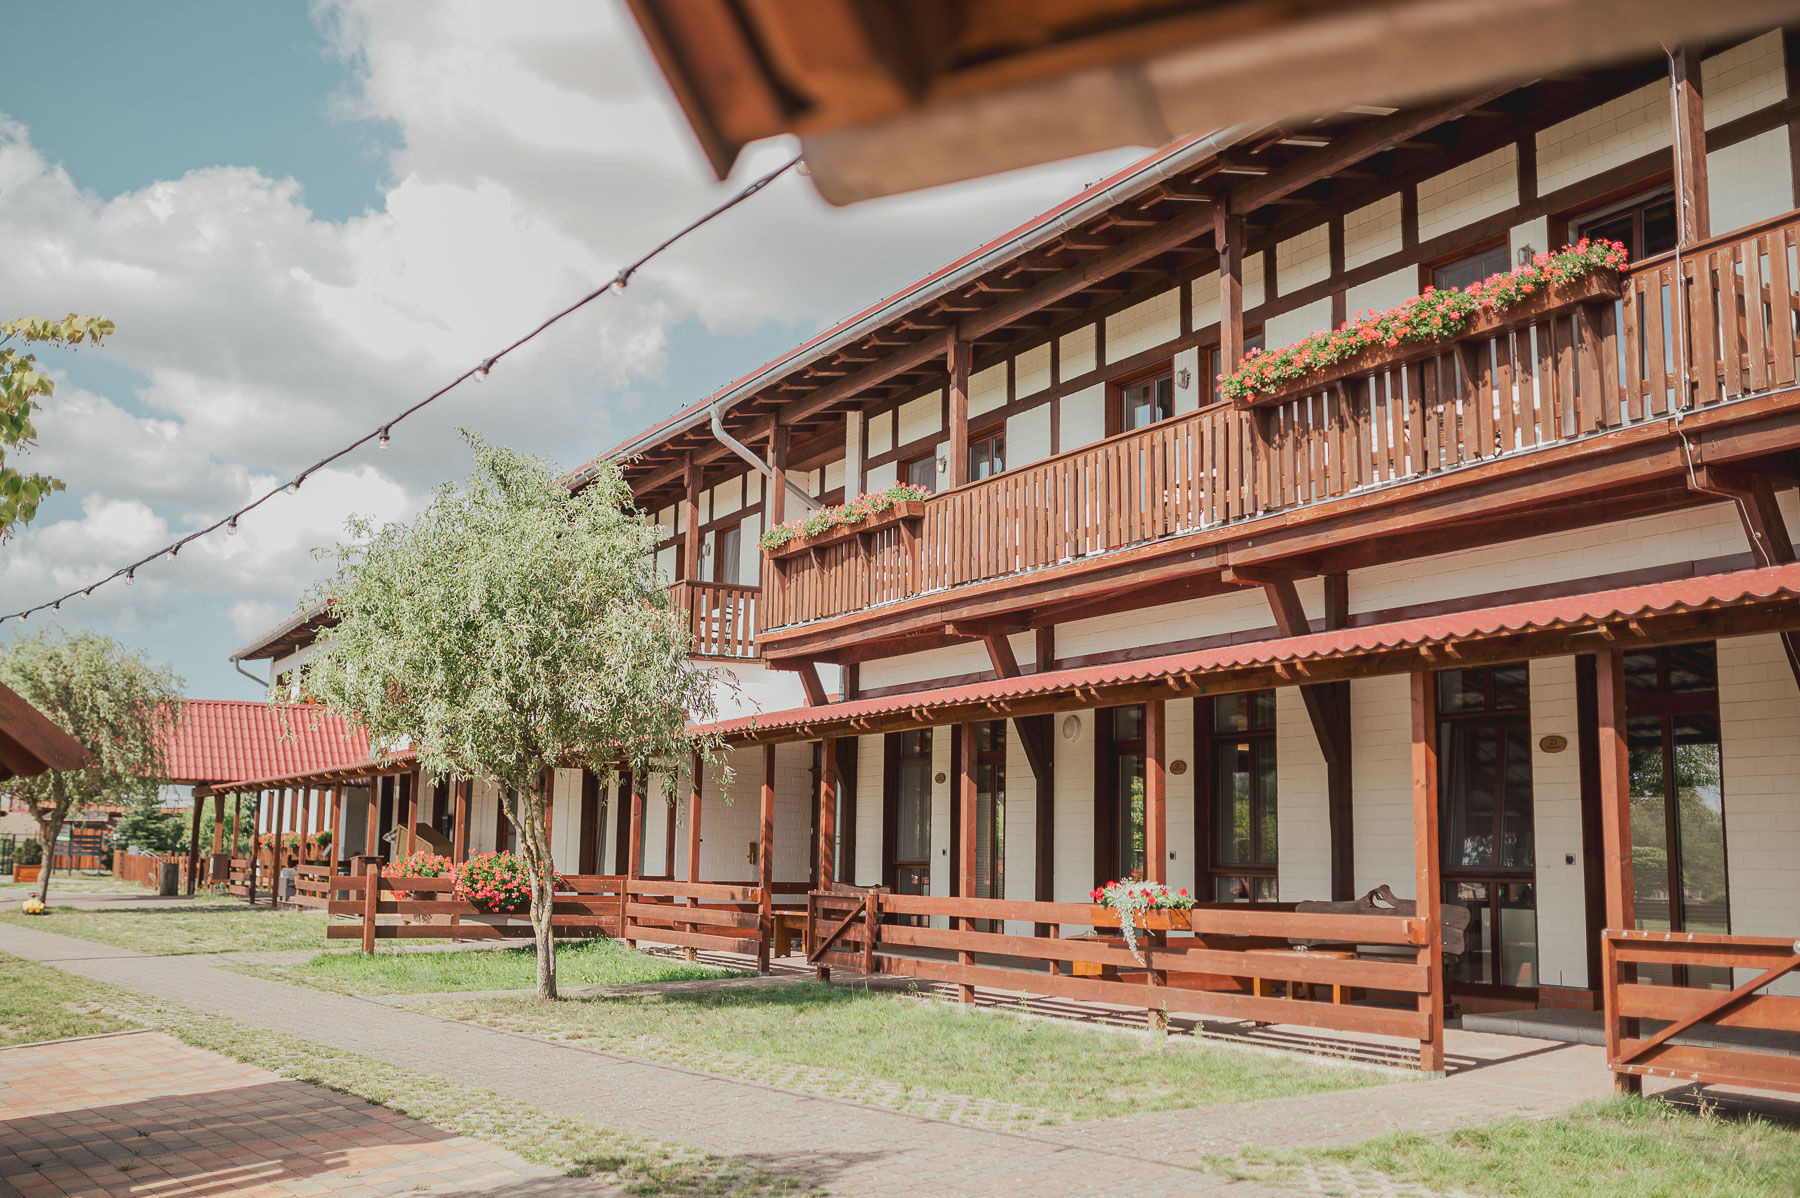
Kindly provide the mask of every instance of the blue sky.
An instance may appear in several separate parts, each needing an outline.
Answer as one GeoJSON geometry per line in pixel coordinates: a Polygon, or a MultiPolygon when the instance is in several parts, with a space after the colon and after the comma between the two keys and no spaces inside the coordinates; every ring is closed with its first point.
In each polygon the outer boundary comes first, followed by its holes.
{"type": "MultiPolygon", "coordinates": [[[[38,421],[41,445],[29,460],[69,481],[28,530],[0,549],[0,594],[25,602],[85,583],[240,504],[486,356],[793,147],[779,142],[754,149],[728,184],[712,181],[622,7],[583,0],[289,3],[103,0],[83,6],[79,29],[53,4],[9,11],[9,67],[0,78],[0,244],[7,246],[0,315],[84,311],[113,317],[120,332],[104,349],[45,356],[64,376],[38,421]]],[[[1056,202],[1131,155],[1125,153],[837,211],[823,204],[802,179],[788,178],[660,262],[627,292],[566,323],[479,388],[466,388],[401,428],[391,453],[363,453],[246,520],[238,537],[198,543],[177,559],[63,609],[59,624],[97,627],[174,664],[196,697],[255,697],[225,660],[232,649],[290,613],[324,568],[314,557],[352,512],[402,520],[438,481],[464,472],[459,425],[572,465],[782,352],[802,337],[1056,202]]]]}

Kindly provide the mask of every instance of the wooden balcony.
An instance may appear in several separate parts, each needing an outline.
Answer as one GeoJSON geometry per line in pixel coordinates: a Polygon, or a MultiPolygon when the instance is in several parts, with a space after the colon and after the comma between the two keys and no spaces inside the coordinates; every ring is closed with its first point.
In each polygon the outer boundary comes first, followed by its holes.
{"type": "Polygon", "coordinates": [[[1800,397],[1796,397],[1800,218],[1793,214],[1640,263],[1628,273],[1620,300],[1593,296],[1554,312],[1514,311],[1453,342],[1422,346],[1402,360],[1255,408],[1213,407],[1075,450],[929,498],[920,519],[764,564],[763,655],[847,661],[945,643],[960,632],[946,623],[1020,627],[1226,589],[1243,581],[1232,569],[1336,570],[1718,499],[1693,486],[1692,463],[1718,465],[1800,448],[1800,397]]]}
{"type": "Polygon", "coordinates": [[[688,613],[693,644],[692,656],[709,659],[743,660],[756,658],[757,607],[760,588],[756,586],[698,581],[679,581],[670,587],[671,606],[688,613]]]}

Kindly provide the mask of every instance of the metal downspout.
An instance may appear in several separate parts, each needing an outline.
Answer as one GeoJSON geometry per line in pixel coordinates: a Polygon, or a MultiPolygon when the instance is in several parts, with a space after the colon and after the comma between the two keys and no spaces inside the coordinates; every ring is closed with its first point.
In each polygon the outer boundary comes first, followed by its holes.
{"type": "Polygon", "coordinates": [[[719,402],[715,400],[710,405],[711,431],[716,439],[763,474],[767,478],[785,485],[789,496],[798,501],[804,511],[818,510],[822,505],[784,475],[777,481],[775,469],[759,455],[727,432],[724,426],[719,402]]]}

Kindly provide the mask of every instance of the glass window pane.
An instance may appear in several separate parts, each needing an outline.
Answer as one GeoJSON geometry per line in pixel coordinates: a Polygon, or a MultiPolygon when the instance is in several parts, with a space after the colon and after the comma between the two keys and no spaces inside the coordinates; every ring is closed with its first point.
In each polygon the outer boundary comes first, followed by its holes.
{"type": "Polygon", "coordinates": [[[1528,882],[1499,882],[1495,886],[1499,939],[1499,985],[1534,988],[1537,984],[1537,941],[1534,886],[1528,882]]]}
{"type": "Polygon", "coordinates": [[[903,760],[899,767],[896,861],[929,862],[931,822],[931,766],[929,760],[903,760]]]}
{"type": "Polygon", "coordinates": [[[1470,911],[1471,919],[1465,934],[1465,948],[1452,967],[1452,977],[1455,981],[1476,984],[1491,984],[1495,981],[1491,948],[1492,940],[1489,919],[1489,884],[1484,882],[1452,881],[1444,885],[1444,903],[1462,905],[1470,911]]]}
{"type": "Polygon", "coordinates": [[[1678,827],[1683,924],[1682,931],[1725,934],[1729,929],[1726,859],[1718,722],[1715,716],[1677,718],[1672,721],[1674,779],[1678,806],[1678,827]]]}
{"type": "Polygon", "coordinates": [[[984,763],[976,766],[977,807],[976,816],[976,896],[990,898],[1004,897],[1004,765],[997,763],[984,763]]]}
{"type": "Polygon", "coordinates": [[[1661,720],[1657,717],[1637,717],[1626,720],[1629,757],[1633,886],[1637,927],[1650,930],[1670,929],[1670,879],[1665,798],[1664,757],[1661,720]]]}
{"type": "Polygon", "coordinates": [[[934,488],[936,483],[936,469],[935,460],[929,456],[912,460],[906,467],[906,480],[908,484],[930,490],[934,488]]]}
{"type": "Polygon", "coordinates": [[[1253,764],[1249,745],[1227,743],[1214,745],[1215,779],[1214,795],[1217,829],[1215,840],[1216,861],[1225,864],[1248,864],[1254,862],[1253,843],[1253,764]]]}
{"type": "Polygon", "coordinates": [[[1133,706],[1111,708],[1112,736],[1115,741],[1133,741],[1142,739],[1144,712],[1142,706],[1133,706]]]}
{"type": "Polygon", "coordinates": [[[1660,656],[1654,651],[1633,651],[1624,654],[1623,668],[1627,697],[1658,694],[1660,687],[1658,665],[1660,656]]]}
{"type": "Polygon", "coordinates": [[[1443,723],[1439,727],[1441,831],[1443,860],[1448,867],[1479,867],[1496,865],[1496,802],[1499,774],[1500,728],[1491,721],[1443,723]]]}
{"type": "Polygon", "coordinates": [[[1260,865],[1275,865],[1278,861],[1278,832],[1275,740],[1266,738],[1253,743],[1252,756],[1259,828],[1255,860],[1260,865]]]}
{"type": "Polygon", "coordinates": [[[1633,259],[1657,255],[1674,249],[1677,243],[1677,224],[1673,197],[1667,197],[1645,205],[1642,211],[1643,229],[1643,244],[1632,252],[1633,259]]]}
{"type": "Polygon", "coordinates": [[[1441,670],[1437,675],[1438,707],[1440,714],[1452,714],[1481,711],[1487,709],[1487,671],[1481,669],[1441,670]]]}
{"type": "Polygon", "coordinates": [[[1493,710],[1510,711],[1522,711],[1529,709],[1529,679],[1528,666],[1524,663],[1493,667],[1492,674],[1493,710]]]}
{"type": "Polygon", "coordinates": [[[1117,755],[1116,789],[1119,819],[1118,841],[1120,856],[1118,866],[1120,878],[1143,874],[1145,862],[1145,832],[1144,759],[1140,753],[1122,752],[1117,755]]]}
{"type": "Polygon", "coordinates": [[[1277,891],[1277,878],[1273,876],[1267,876],[1254,879],[1255,902],[1278,902],[1277,891]]]}
{"type": "Polygon", "coordinates": [[[1503,791],[1501,821],[1500,866],[1529,869],[1534,866],[1533,800],[1530,727],[1527,719],[1515,718],[1505,722],[1505,759],[1502,773],[1503,791]]]}

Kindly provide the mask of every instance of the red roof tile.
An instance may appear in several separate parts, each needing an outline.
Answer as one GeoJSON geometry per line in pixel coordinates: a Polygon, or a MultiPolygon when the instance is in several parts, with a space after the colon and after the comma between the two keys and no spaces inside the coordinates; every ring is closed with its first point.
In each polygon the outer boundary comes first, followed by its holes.
{"type": "Polygon", "coordinates": [[[366,733],[350,730],[341,718],[315,705],[219,700],[186,700],[184,718],[166,748],[171,779],[182,784],[218,784],[245,778],[305,773],[368,757],[369,749],[366,733]]]}
{"type": "Polygon", "coordinates": [[[1285,638],[1275,638],[1108,664],[1056,670],[937,689],[793,709],[718,722],[702,729],[728,736],[823,725],[848,726],[851,721],[915,710],[927,715],[938,709],[1095,690],[1214,672],[1353,657],[1423,646],[1593,625],[1600,622],[1723,608],[1759,602],[1800,599],[1800,563],[1485,607],[1285,638]]]}

